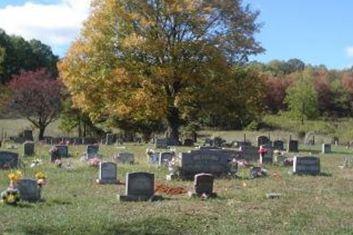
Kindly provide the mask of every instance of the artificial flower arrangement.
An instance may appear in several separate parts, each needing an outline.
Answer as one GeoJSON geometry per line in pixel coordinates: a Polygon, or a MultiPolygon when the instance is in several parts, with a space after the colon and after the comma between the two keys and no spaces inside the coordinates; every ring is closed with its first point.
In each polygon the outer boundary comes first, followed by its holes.
{"type": "Polygon", "coordinates": [[[88,164],[89,166],[98,168],[99,165],[101,161],[102,160],[98,157],[94,157],[88,160],[88,164]]]}
{"type": "MultiPolygon", "coordinates": [[[[17,205],[21,198],[20,192],[17,187],[18,182],[22,179],[23,175],[21,171],[16,171],[8,174],[8,177],[10,181],[9,186],[6,190],[1,193],[1,200],[0,202],[10,205],[17,205]]],[[[45,185],[47,184],[47,178],[44,172],[37,172],[35,175],[37,182],[38,186],[41,188],[45,185]]]]}
{"type": "Polygon", "coordinates": [[[8,173],[8,177],[10,181],[9,187],[3,192],[1,194],[1,202],[6,204],[13,205],[17,205],[20,199],[20,193],[18,189],[17,190],[17,185],[18,181],[22,179],[22,175],[23,176],[21,171],[16,171],[9,174],[8,173]]]}
{"type": "Polygon", "coordinates": [[[31,164],[30,167],[32,168],[42,164],[42,160],[37,158],[38,159],[34,159],[31,164]]]}
{"type": "Polygon", "coordinates": [[[35,175],[37,182],[38,186],[42,188],[43,186],[47,184],[47,178],[44,172],[37,172],[35,175]]]}

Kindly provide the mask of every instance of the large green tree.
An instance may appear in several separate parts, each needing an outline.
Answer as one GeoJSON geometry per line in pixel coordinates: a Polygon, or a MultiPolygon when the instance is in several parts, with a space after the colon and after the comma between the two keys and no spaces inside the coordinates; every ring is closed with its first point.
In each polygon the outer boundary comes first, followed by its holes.
{"type": "Polygon", "coordinates": [[[285,99],[289,110],[293,117],[300,119],[303,125],[305,119],[313,119],[317,118],[319,113],[318,108],[318,95],[315,89],[314,85],[314,81],[310,69],[298,74],[299,78],[292,86],[287,89],[287,95],[285,99]]]}
{"type": "MultiPolygon", "coordinates": [[[[241,64],[247,61],[249,56],[264,51],[254,37],[260,26],[255,22],[259,12],[252,12],[249,6],[243,6],[241,0],[177,0],[93,0],[91,14],[82,31],[81,37],[74,43],[60,66],[61,77],[73,96],[74,104],[90,114],[93,119],[103,116],[114,116],[118,119],[131,120],[138,122],[149,120],[167,122],[169,137],[177,142],[179,138],[179,127],[188,119],[187,115],[190,108],[209,109],[209,113],[214,106],[218,111],[225,94],[233,95],[229,88],[234,74],[232,67],[236,64],[241,64]],[[206,96],[213,97],[206,105],[199,100],[206,96]],[[197,106],[203,103],[203,107],[197,106]]],[[[237,107],[233,103],[226,107],[237,107]]],[[[246,97],[246,90],[242,90],[243,94],[246,97]]],[[[236,89],[233,94],[238,96],[236,89]]]]}

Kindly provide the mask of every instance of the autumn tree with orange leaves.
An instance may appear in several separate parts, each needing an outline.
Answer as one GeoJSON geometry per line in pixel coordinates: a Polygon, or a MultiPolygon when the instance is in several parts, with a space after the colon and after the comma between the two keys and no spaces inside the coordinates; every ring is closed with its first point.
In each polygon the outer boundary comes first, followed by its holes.
{"type": "Polygon", "coordinates": [[[81,36],[71,47],[67,55],[59,65],[60,76],[72,95],[74,104],[88,114],[94,120],[110,117],[138,122],[142,120],[157,121],[165,121],[168,127],[169,137],[175,141],[179,140],[179,129],[189,118],[189,114],[197,110],[201,113],[205,110],[211,112],[215,107],[215,111],[222,107],[222,102],[227,101],[226,107],[238,107],[230,101],[238,101],[232,97],[244,96],[252,102],[256,97],[235,86],[236,74],[233,70],[234,66],[246,62],[249,56],[264,51],[254,37],[260,26],[256,23],[258,12],[252,11],[249,6],[243,6],[241,0],[209,0],[94,0],[92,4],[91,13],[81,32],[81,36]],[[201,101],[207,97],[209,102],[201,101]]]}

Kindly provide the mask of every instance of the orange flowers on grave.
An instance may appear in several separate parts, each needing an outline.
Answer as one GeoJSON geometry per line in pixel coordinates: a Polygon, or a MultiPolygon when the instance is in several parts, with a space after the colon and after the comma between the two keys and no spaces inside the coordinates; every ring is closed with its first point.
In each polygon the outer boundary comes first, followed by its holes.
{"type": "Polygon", "coordinates": [[[8,174],[8,179],[9,177],[10,182],[15,183],[22,179],[23,175],[21,171],[16,171],[14,172],[10,172],[12,173],[8,174]]]}
{"type": "Polygon", "coordinates": [[[40,187],[44,186],[47,182],[46,180],[46,176],[45,173],[40,171],[41,172],[37,172],[35,175],[36,179],[37,179],[37,183],[40,187]]]}

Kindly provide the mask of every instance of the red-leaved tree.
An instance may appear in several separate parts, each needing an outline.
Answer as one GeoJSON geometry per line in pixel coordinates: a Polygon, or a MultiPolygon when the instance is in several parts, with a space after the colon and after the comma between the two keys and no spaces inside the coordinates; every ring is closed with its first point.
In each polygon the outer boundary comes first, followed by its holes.
{"type": "Polygon", "coordinates": [[[39,140],[43,140],[44,133],[47,126],[57,118],[60,111],[61,102],[60,101],[60,96],[62,87],[61,82],[54,77],[45,69],[38,69],[40,70],[23,72],[18,75],[14,76],[9,85],[12,94],[11,105],[10,107],[29,120],[33,125],[39,129],[39,140]]]}

